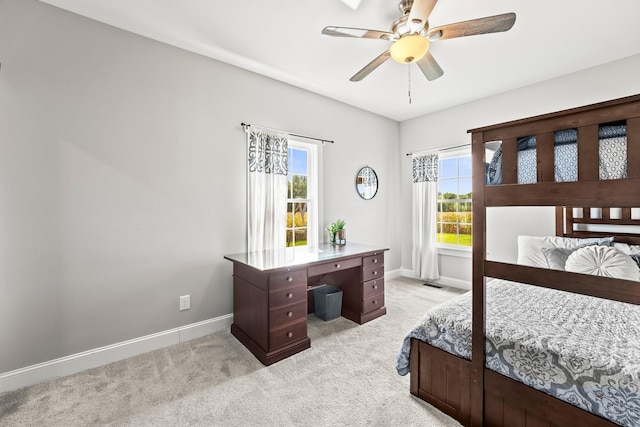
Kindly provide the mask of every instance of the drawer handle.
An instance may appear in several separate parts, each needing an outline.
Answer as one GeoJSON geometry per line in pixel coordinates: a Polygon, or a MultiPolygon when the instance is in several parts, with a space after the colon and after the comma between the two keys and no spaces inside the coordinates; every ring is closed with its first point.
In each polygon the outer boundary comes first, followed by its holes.
{"type": "Polygon", "coordinates": [[[291,311],[290,310],[287,314],[288,317],[292,317],[293,316],[293,312],[291,311]]]}
{"type": "Polygon", "coordinates": [[[375,283],[373,286],[373,289],[377,289],[378,287],[375,283]]]}
{"type": "Polygon", "coordinates": [[[377,301],[375,300],[372,301],[373,305],[377,305],[377,301]]]}
{"type": "Polygon", "coordinates": [[[287,280],[290,284],[293,280],[293,278],[289,276],[288,278],[287,276],[287,280]]]}
{"type": "Polygon", "coordinates": [[[288,332],[287,335],[288,338],[292,338],[293,337],[293,333],[292,332],[288,332]]]}
{"type": "Polygon", "coordinates": [[[293,297],[293,293],[289,292],[291,293],[287,293],[287,295],[286,295],[288,299],[292,299],[293,297]]]}
{"type": "Polygon", "coordinates": [[[374,271],[373,274],[375,276],[379,273],[376,271],[374,271]]]}
{"type": "Polygon", "coordinates": [[[335,263],[335,268],[341,268],[341,264],[337,263],[336,265],[335,263]]]}
{"type": "Polygon", "coordinates": [[[378,259],[374,259],[373,262],[374,264],[378,263],[378,259]]]}

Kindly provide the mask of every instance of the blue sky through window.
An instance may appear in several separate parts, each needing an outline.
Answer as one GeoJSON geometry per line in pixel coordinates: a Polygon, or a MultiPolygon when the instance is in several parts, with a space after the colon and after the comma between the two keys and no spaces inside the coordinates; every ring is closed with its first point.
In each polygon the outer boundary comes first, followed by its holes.
{"type": "Polygon", "coordinates": [[[440,161],[440,168],[439,177],[442,179],[453,178],[457,177],[457,169],[458,165],[457,158],[447,158],[449,159],[444,159],[440,161]]]}
{"type": "Polygon", "coordinates": [[[304,150],[291,149],[291,147],[288,151],[289,161],[289,174],[303,175],[307,175],[307,152],[304,150]]]}
{"type": "Polygon", "coordinates": [[[472,189],[471,178],[471,156],[465,156],[463,157],[455,157],[442,159],[439,163],[439,192],[443,193],[464,194],[471,193],[472,189]]]}

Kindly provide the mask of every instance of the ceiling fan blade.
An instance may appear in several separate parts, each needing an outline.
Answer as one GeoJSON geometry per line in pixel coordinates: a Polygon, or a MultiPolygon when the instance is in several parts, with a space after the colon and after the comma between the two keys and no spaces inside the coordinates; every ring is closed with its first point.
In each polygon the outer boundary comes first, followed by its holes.
{"type": "Polygon", "coordinates": [[[388,59],[390,58],[390,52],[387,50],[377,57],[363,68],[359,71],[352,77],[351,76],[350,81],[355,82],[360,81],[370,74],[373,71],[388,59]]]}
{"type": "Polygon", "coordinates": [[[345,27],[328,26],[322,30],[322,34],[337,37],[369,38],[374,39],[392,40],[394,38],[394,34],[384,31],[345,27]]]}
{"type": "Polygon", "coordinates": [[[414,32],[421,30],[426,24],[431,13],[437,2],[437,0],[414,0],[413,4],[410,11],[407,23],[414,32]]]}
{"type": "Polygon", "coordinates": [[[444,72],[429,51],[424,57],[417,61],[417,64],[427,79],[430,81],[434,80],[442,76],[444,72]]]}
{"type": "Polygon", "coordinates": [[[515,13],[507,13],[505,14],[497,15],[449,24],[433,28],[428,31],[427,36],[431,41],[455,38],[483,34],[507,31],[513,27],[516,19],[515,13]]]}

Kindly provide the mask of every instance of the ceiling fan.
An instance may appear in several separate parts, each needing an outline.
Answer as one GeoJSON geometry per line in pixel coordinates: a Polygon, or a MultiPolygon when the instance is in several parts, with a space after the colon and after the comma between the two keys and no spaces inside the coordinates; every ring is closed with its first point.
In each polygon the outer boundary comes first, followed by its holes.
{"type": "Polygon", "coordinates": [[[394,21],[391,27],[391,31],[384,31],[345,27],[328,26],[322,30],[322,34],[337,37],[380,39],[394,42],[390,48],[377,57],[354,75],[350,81],[360,81],[391,57],[396,61],[403,64],[409,64],[415,62],[429,81],[434,80],[442,76],[444,72],[429,51],[430,42],[467,36],[507,31],[514,25],[516,18],[515,13],[508,13],[449,24],[433,28],[429,26],[428,19],[438,0],[401,0],[398,6],[403,15],[394,21]]]}

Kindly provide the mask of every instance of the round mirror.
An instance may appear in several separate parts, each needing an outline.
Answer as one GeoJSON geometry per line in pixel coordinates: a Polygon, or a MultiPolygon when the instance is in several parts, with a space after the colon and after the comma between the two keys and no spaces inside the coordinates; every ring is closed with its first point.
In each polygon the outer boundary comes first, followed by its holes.
{"type": "Polygon", "coordinates": [[[376,195],[378,188],[378,180],[377,176],[375,172],[371,167],[365,166],[358,172],[356,180],[356,188],[358,193],[363,199],[368,200],[372,199],[376,195]]]}

